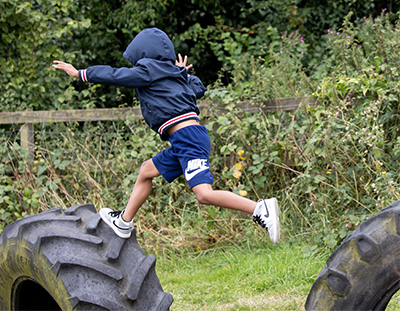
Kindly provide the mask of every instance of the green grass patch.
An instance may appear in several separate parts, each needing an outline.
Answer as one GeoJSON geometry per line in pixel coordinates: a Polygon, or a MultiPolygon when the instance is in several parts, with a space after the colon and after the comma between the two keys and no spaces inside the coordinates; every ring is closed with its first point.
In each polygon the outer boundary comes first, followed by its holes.
{"type": "Polygon", "coordinates": [[[285,242],[275,246],[269,243],[259,244],[254,247],[230,247],[204,251],[197,254],[158,254],[157,273],[165,291],[173,295],[174,301],[171,307],[171,311],[186,310],[300,310],[304,309],[305,300],[314,281],[324,266],[329,254],[317,252],[310,256],[305,257],[302,251],[303,246],[285,242]]]}

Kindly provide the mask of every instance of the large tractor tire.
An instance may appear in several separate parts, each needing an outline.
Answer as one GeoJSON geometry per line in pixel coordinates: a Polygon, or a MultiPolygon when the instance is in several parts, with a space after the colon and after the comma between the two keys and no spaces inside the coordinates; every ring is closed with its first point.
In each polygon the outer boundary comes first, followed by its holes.
{"type": "Polygon", "coordinates": [[[307,299],[305,307],[308,310],[385,310],[391,298],[400,289],[400,201],[388,206],[381,212],[362,223],[355,231],[351,233],[329,258],[326,265],[323,269],[313,285],[307,299]]]}
{"type": "Polygon", "coordinates": [[[168,310],[173,301],[172,296],[164,292],[155,272],[155,259],[153,255],[146,256],[137,243],[135,234],[129,239],[121,239],[103,222],[93,205],[85,204],[65,209],[52,209],[39,214],[23,218],[5,227],[0,239],[0,310],[114,310],[118,311],[129,310],[168,310]]]}

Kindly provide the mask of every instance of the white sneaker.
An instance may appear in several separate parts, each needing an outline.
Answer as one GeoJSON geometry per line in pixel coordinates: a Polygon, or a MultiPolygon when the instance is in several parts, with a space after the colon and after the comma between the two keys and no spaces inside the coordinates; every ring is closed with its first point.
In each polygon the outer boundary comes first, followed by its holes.
{"type": "Polygon", "coordinates": [[[270,199],[262,200],[258,201],[255,209],[252,216],[253,221],[259,224],[262,228],[266,228],[269,233],[271,241],[275,244],[279,242],[280,238],[280,233],[279,212],[278,203],[275,197],[270,199]]]}
{"type": "Polygon", "coordinates": [[[131,222],[127,222],[122,219],[122,216],[123,212],[121,211],[113,211],[112,209],[108,208],[104,208],[99,211],[100,216],[106,224],[110,226],[117,235],[122,238],[129,238],[134,228],[132,224],[132,220],[131,222]]]}

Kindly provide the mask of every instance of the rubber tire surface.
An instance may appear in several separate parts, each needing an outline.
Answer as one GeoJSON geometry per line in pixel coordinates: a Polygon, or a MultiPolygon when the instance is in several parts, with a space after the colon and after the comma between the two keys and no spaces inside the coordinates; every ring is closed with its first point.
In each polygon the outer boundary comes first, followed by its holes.
{"type": "MultiPolygon", "coordinates": [[[[73,310],[168,310],[173,301],[172,296],[164,292],[155,272],[155,259],[153,255],[146,256],[137,243],[135,233],[128,239],[121,239],[103,222],[92,204],[84,204],[65,209],[52,209],[39,214],[23,218],[5,227],[0,239],[0,310],[21,310],[26,303],[22,303],[26,297],[21,297],[30,284],[39,284],[54,300],[62,311],[73,310]]],[[[30,310],[35,310],[32,305],[30,310]]]]}
{"type": "Polygon", "coordinates": [[[332,254],[327,261],[327,263],[312,286],[305,305],[306,310],[384,310],[391,298],[400,287],[400,200],[383,209],[380,213],[363,222],[356,230],[352,232],[332,254]]]}

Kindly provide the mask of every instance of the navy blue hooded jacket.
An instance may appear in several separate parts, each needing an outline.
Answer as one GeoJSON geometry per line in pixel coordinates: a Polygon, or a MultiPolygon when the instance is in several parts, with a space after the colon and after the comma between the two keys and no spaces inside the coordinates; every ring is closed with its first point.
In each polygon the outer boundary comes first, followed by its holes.
{"type": "Polygon", "coordinates": [[[197,119],[200,112],[196,104],[196,99],[201,98],[206,90],[199,78],[188,74],[186,68],[175,66],[176,57],[173,44],[164,32],[156,28],[151,28],[142,30],[132,41],[122,55],[135,67],[131,68],[113,68],[109,66],[92,66],[78,72],[81,81],[87,81],[95,83],[111,84],[135,88],[141,105],[142,114],[146,122],[154,131],[158,132],[163,140],[168,140],[167,129],[180,122],[192,119],[197,119]]]}

